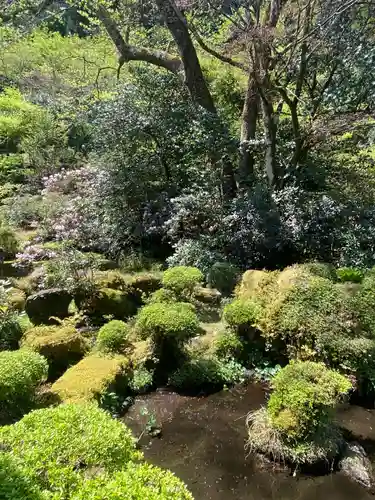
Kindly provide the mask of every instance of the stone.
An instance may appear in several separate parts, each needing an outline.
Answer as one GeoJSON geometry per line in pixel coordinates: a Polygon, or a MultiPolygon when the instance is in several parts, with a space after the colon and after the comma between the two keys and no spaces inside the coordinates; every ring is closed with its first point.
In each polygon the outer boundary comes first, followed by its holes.
{"type": "Polygon", "coordinates": [[[341,460],[339,463],[339,469],[352,480],[360,484],[367,489],[371,489],[373,485],[372,469],[370,461],[363,447],[357,442],[348,443],[341,460]]]}
{"type": "Polygon", "coordinates": [[[221,293],[217,290],[212,288],[198,287],[194,290],[194,298],[200,302],[207,304],[216,305],[220,304],[221,298],[222,297],[221,293]]]}
{"type": "Polygon", "coordinates": [[[71,294],[65,290],[54,288],[41,291],[31,295],[26,299],[25,310],[32,323],[36,325],[43,324],[50,324],[55,322],[49,318],[54,317],[62,319],[69,316],[69,305],[73,298],[71,294]]]}

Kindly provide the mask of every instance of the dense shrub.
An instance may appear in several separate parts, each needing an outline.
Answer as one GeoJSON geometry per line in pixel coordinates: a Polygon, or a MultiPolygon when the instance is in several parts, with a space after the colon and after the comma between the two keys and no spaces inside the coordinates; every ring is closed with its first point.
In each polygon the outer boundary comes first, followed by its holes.
{"type": "Polygon", "coordinates": [[[345,282],[360,283],[362,282],[364,276],[363,272],[359,269],[353,268],[339,268],[336,272],[338,280],[341,282],[345,282]]]}
{"type": "Polygon", "coordinates": [[[337,404],[348,392],[352,386],[348,379],[336,372],[327,369],[323,363],[305,362],[296,362],[288,365],[277,373],[272,382],[273,391],[267,405],[267,409],[258,410],[249,414],[247,421],[249,433],[249,445],[253,451],[260,451],[269,455],[278,460],[289,460],[295,463],[313,463],[321,460],[334,459],[339,452],[342,445],[342,437],[334,421],[333,409],[337,404]]]}
{"type": "Polygon", "coordinates": [[[52,392],[58,396],[58,398],[65,402],[71,403],[99,401],[109,392],[116,391],[123,394],[127,391],[129,379],[131,378],[131,372],[129,360],[121,355],[108,357],[95,354],[91,354],[83,359],[77,364],[67,370],[52,386],[52,392]]]}
{"type": "Polygon", "coordinates": [[[305,362],[296,362],[288,365],[277,373],[272,382],[273,391],[268,402],[268,411],[271,418],[272,425],[289,439],[307,439],[314,435],[321,425],[333,418],[332,410],[339,401],[352,387],[348,379],[336,372],[327,369],[323,363],[305,362]]]}
{"type": "Polygon", "coordinates": [[[146,464],[136,465],[130,463],[126,470],[118,472],[112,475],[100,476],[94,479],[87,481],[76,493],[72,495],[71,500],[96,500],[99,498],[109,498],[112,500],[122,500],[126,499],[139,500],[193,500],[192,496],[183,482],[179,479],[170,471],[161,469],[152,465],[146,464]]]}
{"type": "Polygon", "coordinates": [[[236,359],[240,358],[243,353],[244,349],[243,343],[238,336],[234,333],[230,331],[223,331],[217,335],[214,341],[214,351],[217,357],[225,359],[236,359]]]}
{"type": "Polygon", "coordinates": [[[136,327],[142,338],[152,337],[156,342],[163,338],[171,338],[178,342],[183,341],[197,334],[199,325],[197,316],[193,307],[189,304],[178,302],[172,303],[156,303],[144,306],[138,314],[136,321],[136,327]]]}
{"type": "Polygon", "coordinates": [[[17,237],[12,229],[6,226],[0,225],[0,250],[3,254],[3,256],[8,257],[14,257],[17,252],[19,248],[19,242],[17,237]]]}
{"type": "Polygon", "coordinates": [[[166,303],[177,302],[177,298],[175,293],[171,290],[165,288],[161,288],[151,294],[147,301],[148,304],[159,303],[164,302],[166,303]]]}
{"type": "Polygon", "coordinates": [[[7,454],[1,453],[0,456],[0,498],[3,500],[42,500],[42,493],[29,478],[25,478],[16,465],[14,460],[7,454]]]}
{"type": "Polygon", "coordinates": [[[239,363],[232,359],[226,360],[220,360],[214,357],[200,357],[194,358],[187,361],[170,376],[169,380],[169,384],[177,389],[184,390],[211,389],[216,388],[220,388],[225,384],[231,384],[242,381],[246,378],[244,369],[239,363]]]}
{"type": "Polygon", "coordinates": [[[21,345],[31,349],[41,354],[48,360],[49,366],[49,378],[55,378],[65,371],[69,366],[78,362],[83,357],[89,346],[87,341],[74,327],[66,326],[38,326],[27,331],[24,335],[21,341],[21,345]]]}
{"type": "Polygon", "coordinates": [[[226,305],[223,311],[223,317],[230,327],[240,334],[244,334],[253,328],[258,320],[260,309],[256,302],[251,300],[235,299],[231,303],[226,305]]]}
{"type": "Polygon", "coordinates": [[[187,293],[192,292],[195,287],[196,286],[202,283],[204,277],[201,271],[194,267],[180,266],[170,268],[164,272],[163,276],[162,283],[164,287],[173,291],[178,294],[185,292],[187,293]]]}
{"type": "Polygon", "coordinates": [[[17,315],[6,306],[2,306],[0,309],[0,350],[10,350],[18,348],[19,342],[22,336],[22,330],[18,321],[17,315]]]}
{"type": "Polygon", "coordinates": [[[141,366],[137,368],[136,367],[133,373],[133,377],[129,384],[132,390],[137,393],[141,393],[145,392],[151,388],[153,383],[153,371],[148,370],[145,366],[141,366]]]}
{"type": "Polygon", "coordinates": [[[129,429],[119,422],[111,418],[109,414],[92,405],[83,405],[66,404],[53,408],[43,409],[34,411],[25,416],[17,423],[0,429],[0,443],[14,460],[22,475],[27,481],[31,480],[35,485],[53,493],[59,493],[62,498],[67,498],[82,482],[85,475],[96,470],[113,471],[123,468],[130,461],[138,458],[140,454],[135,449],[135,441],[129,429]]]}
{"type": "Polygon", "coordinates": [[[96,344],[99,351],[106,352],[111,352],[113,353],[122,352],[128,343],[129,327],[127,324],[120,320],[112,320],[101,327],[98,333],[96,344]]]}
{"type": "Polygon", "coordinates": [[[124,274],[117,270],[112,270],[108,271],[99,271],[95,272],[94,277],[95,284],[101,289],[104,288],[109,288],[119,290],[126,290],[127,286],[126,278],[124,274]]]}
{"type": "Polygon", "coordinates": [[[240,272],[238,268],[228,263],[224,262],[216,262],[210,269],[207,275],[207,283],[212,287],[217,289],[225,295],[230,295],[233,291],[238,279],[240,272]]]}
{"type": "Polygon", "coordinates": [[[9,414],[16,415],[29,408],[35,393],[36,388],[47,379],[48,366],[47,361],[40,355],[31,351],[24,349],[16,351],[6,351],[0,352],[0,408],[9,414]]]}

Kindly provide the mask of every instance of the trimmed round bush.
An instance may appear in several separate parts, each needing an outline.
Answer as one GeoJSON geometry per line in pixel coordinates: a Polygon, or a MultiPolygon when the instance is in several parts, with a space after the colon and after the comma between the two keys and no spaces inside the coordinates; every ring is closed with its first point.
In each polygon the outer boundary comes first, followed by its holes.
{"type": "Polygon", "coordinates": [[[279,371],[272,381],[273,392],[268,402],[268,412],[274,427],[291,439],[306,439],[313,435],[321,425],[332,419],[332,410],[342,397],[350,390],[352,386],[349,380],[337,372],[327,369],[324,364],[309,361],[305,362],[295,362],[291,363],[279,371]]]}
{"type": "Polygon", "coordinates": [[[235,359],[240,358],[244,350],[244,346],[239,337],[235,333],[228,331],[224,331],[217,336],[214,341],[214,351],[217,357],[225,359],[229,359],[231,358],[235,359]]]}
{"type": "Polygon", "coordinates": [[[127,499],[138,500],[193,500],[193,497],[184,483],[169,470],[163,470],[155,466],[148,464],[129,464],[127,469],[116,473],[111,476],[107,475],[103,475],[85,482],[81,489],[71,496],[71,500],[96,500],[100,498],[104,498],[114,500],[123,500],[127,499]]]}
{"type": "Polygon", "coordinates": [[[192,292],[195,287],[203,282],[204,277],[202,272],[198,268],[186,266],[178,266],[167,269],[163,274],[162,283],[164,287],[173,291],[180,295],[183,292],[192,292]]]}
{"type": "Polygon", "coordinates": [[[296,464],[309,463],[314,463],[325,460],[332,460],[337,456],[343,443],[343,439],[340,431],[334,421],[334,408],[341,399],[348,393],[352,386],[349,380],[337,372],[327,369],[324,363],[306,362],[293,362],[281,369],[273,379],[272,384],[273,391],[266,407],[248,414],[247,422],[249,437],[248,445],[251,451],[260,451],[280,461],[288,460],[296,464]]]}
{"type": "Polygon", "coordinates": [[[14,257],[17,252],[19,248],[19,242],[17,237],[13,230],[9,227],[0,225],[0,251],[2,251],[6,258],[14,257]]]}
{"type": "Polygon", "coordinates": [[[257,321],[259,315],[260,309],[258,305],[250,299],[234,299],[231,303],[226,305],[223,311],[223,317],[227,324],[237,332],[239,333],[243,333],[254,326],[257,321]]]}
{"type": "Polygon", "coordinates": [[[31,481],[41,489],[62,494],[62,498],[68,498],[71,492],[83,483],[84,476],[99,470],[113,472],[124,467],[130,461],[140,458],[140,453],[135,450],[135,441],[129,429],[119,421],[115,420],[106,412],[93,405],[77,404],[64,404],[57,407],[38,410],[32,412],[23,417],[20,421],[10,426],[0,428],[0,442],[14,460],[22,475],[27,481],[31,481]]]}
{"type": "Polygon", "coordinates": [[[13,350],[18,348],[20,340],[22,336],[22,329],[18,321],[17,315],[13,312],[8,309],[0,312],[0,350],[13,350]]]}
{"type": "Polygon", "coordinates": [[[0,352],[0,408],[4,410],[7,414],[16,415],[28,409],[33,398],[37,387],[47,379],[48,367],[47,361],[40,354],[24,349],[14,351],[6,351],[0,352]]]}
{"type": "Polygon", "coordinates": [[[114,353],[118,353],[122,352],[128,343],[129,330],[129,326],[124,322],[120,320],[112,320],[101,327],[98,333],[96,344],[99,351],[103,352],[114,353]]]}
{"type": "Polygon", "coordinates": [[[160,303],[150,304],[143,307],[138,314],[136,320],[136,327],[143,339],[150,338],[157,342],[163,338],[169,338],[178,342],[182,342],[196,335],[199,330],[199,321],[192,305],[181,302],[173,303],[160,303]]]}
{"type": "Polygon", "coordinates": [[[236,285],[238,278],[240,274],[240,270],[236,267],[228,263],[224,262],[218,262],[213,265],[208,273],[207,278],[207,282],[212,288],[216,288],[223,294],[228,296],[232,293],[236,285]]]}

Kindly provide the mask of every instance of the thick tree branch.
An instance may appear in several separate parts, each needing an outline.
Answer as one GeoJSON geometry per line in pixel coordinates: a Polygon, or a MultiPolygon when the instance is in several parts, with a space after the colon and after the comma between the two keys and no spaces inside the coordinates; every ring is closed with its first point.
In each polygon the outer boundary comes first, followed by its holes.
{"type": "Polygon", "coordinates": [[[102,5],[99,5],[97,13],[98,17],[104,26],[109,36],[112,40],[116,47],[120,57],[120,63],[132,61],[143,61],[166,69],[176,74],[183,69],[181,60],[161,51],[148,49],[143,47],[136,47],[127,43],[123,37],[116,23],[102,5]]]}

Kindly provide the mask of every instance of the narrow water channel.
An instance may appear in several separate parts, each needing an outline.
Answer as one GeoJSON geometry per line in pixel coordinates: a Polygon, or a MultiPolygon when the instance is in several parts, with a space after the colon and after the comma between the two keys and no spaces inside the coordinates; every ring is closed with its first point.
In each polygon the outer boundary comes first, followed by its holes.
{"type": "MultiPolygon", "coordinates": [[[[138,398],[123,419],[139,437],[149,420],[155,420],[162,428],[162,437],[152,438],[144,432],[140,442],[146,459],[154,464],[170,469],[185,481],[196,500],[320,500],[369,500],[375,497],[340,473],[335,473],[322,476],[299,476],[293,479],[288,471],[273,468],[260,462],[255,456],[247,455],[244,444],[246,440],[245,418],[249,410],[257,408],[265,402],[265,388],[258,384],[252,384],[245,387],[240,386],[205,397],[189,397],[166,391],[158,391],[138,398]]],[[[375,410],[368,410],[355,406],[340,411],[339,418],[343,426],[360,438],[367,451],[375,457],[375,410]]]]}

